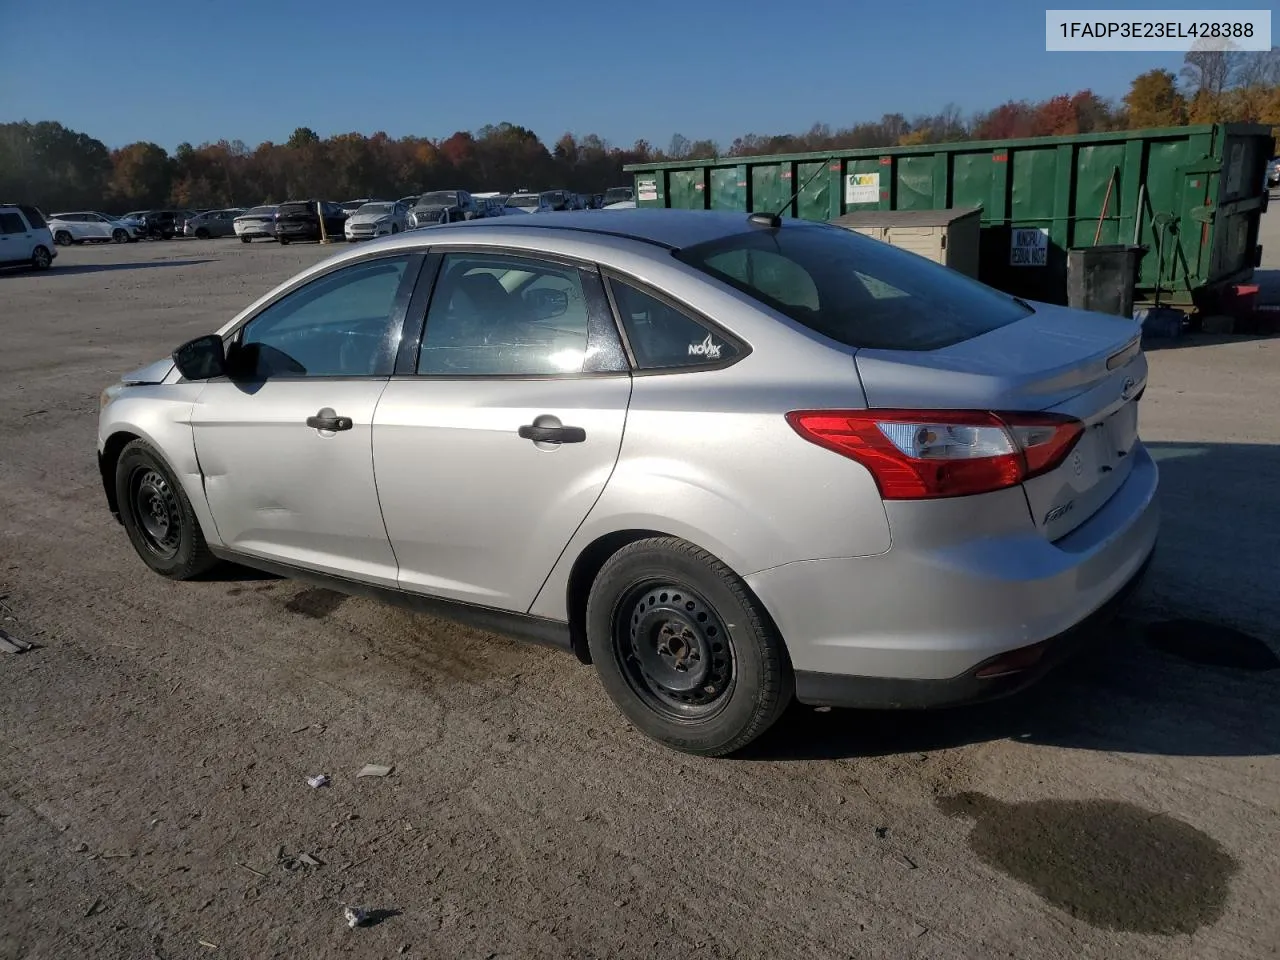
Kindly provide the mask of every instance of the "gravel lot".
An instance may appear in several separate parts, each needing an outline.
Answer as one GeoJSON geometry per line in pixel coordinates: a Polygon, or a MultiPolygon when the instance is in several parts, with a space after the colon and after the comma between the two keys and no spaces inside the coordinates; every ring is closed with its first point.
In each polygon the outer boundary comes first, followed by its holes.
{"type": "MultiPolygon", "coordinates": [[[[40,646],[0,662],[0,956],[58,958],[313,957],[1052,957],[1249,958],[1276,955],[1280,939],[1280,670],[1280,592],[1274,586],[1280,536],[1280,339],[1196,338],[1153,350],[1142,432],[1161,460],[1166,517],[1155,571],[1103,652],[1078,662],[1025,697],[981,708],[919,716],[795,710],[747,758],[709,762],[671,753],[628,729],[589,670],[566,655],[234,568],[201,583],[173,584],[147,572],[106,510],[94,460],[96,398],[104,384],[222,322],[259,293],[330,251],[320,246],[177,241],[64,250],[49,274],[0,273],[0,627],[40,646]],[[371,926],[348,931],[341,912],[351,902],[375,911],[371,926]],[[396,765],[389,778],[355,779],[366,761],[396,765]],[[311,790],[305,777],[324,772],[333,785],[311,790]]],[[[1280,212],[1270,213],[1264,238],[1271,264],[1280,266],[1280,212]]]]}

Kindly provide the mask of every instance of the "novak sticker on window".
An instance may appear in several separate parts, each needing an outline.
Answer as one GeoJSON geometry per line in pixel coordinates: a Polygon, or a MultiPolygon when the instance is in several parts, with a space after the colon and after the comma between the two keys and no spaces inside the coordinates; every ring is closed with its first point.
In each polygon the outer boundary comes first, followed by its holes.
{"type": "Polygon", "coordinates": [[[692,343],[688,345],[688,356],[702,356],[711,359],[720,359],[721,353],[722,345],[714,343],[709,333],[701,343],[692,343]]]}

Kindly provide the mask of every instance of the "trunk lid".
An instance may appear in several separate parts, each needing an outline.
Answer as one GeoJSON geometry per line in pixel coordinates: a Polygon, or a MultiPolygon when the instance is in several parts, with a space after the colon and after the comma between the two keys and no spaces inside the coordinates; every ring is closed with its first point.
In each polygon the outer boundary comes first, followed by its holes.
{"type": "Polygon", "coordinates": [[[1075,417],[1085,425],[1084,433],[1061,466],[1023,484],[1034,525],[1051,541],[1066,535],[1092,516],[1125,481],[1132,465],[1131,452],[1137,440],[1137,403],[1147,381],[1147,361],[1140,347],[1140,327],[1126,319],[1037,303],[1031,316],[959,343],[931,351],[859,350],[855,359],[869,407],[964,409],[999,411],[1047,411],[1075,417]]]}

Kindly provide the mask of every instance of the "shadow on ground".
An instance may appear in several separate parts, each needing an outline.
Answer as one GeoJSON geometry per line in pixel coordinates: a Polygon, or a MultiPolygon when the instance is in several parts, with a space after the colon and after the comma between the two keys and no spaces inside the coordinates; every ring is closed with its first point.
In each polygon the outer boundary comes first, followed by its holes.
{"type": "Polygon", "coordinates": [[[1101,751],[1200,756],[1260,756],[1280,753],[1280,595],[1275,586],[1275,560],[1280,550],[1280,447],[1263,445],[1153,443],[1148,445],[1161,469],[1162,533],[1146,586],[1129,608],[1132,614],[1100,632],[1090,649],[1023,694],[990,703],[937,712],[819,711],[797,705],[744,756],[771,760],[857,757],[929,750],[1002,739],[1101,751]]]}
{"type": "Polygon", "coordinates": [[[217,258],[183,259],[144,261],[107,264],[80,264],[60,265],[56,262],[50,270],[37,273],[30,271],[13,271],[10,276],[36,276],[54,278],[62,276],[143,269],[187,266],[215,262],[217,258]]]}

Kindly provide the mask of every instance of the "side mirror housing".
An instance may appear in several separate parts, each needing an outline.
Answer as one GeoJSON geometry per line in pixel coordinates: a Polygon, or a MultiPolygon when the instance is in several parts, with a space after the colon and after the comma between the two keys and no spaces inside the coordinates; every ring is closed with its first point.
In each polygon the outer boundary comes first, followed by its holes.
{"type": "Polygon", "coordinates": [[[214,333],[196,338],[178,347],[172,354],[175,365],[184,378],[197,381],[213,379],[227,374],[227,361],[223,339],[214,333]]]}

